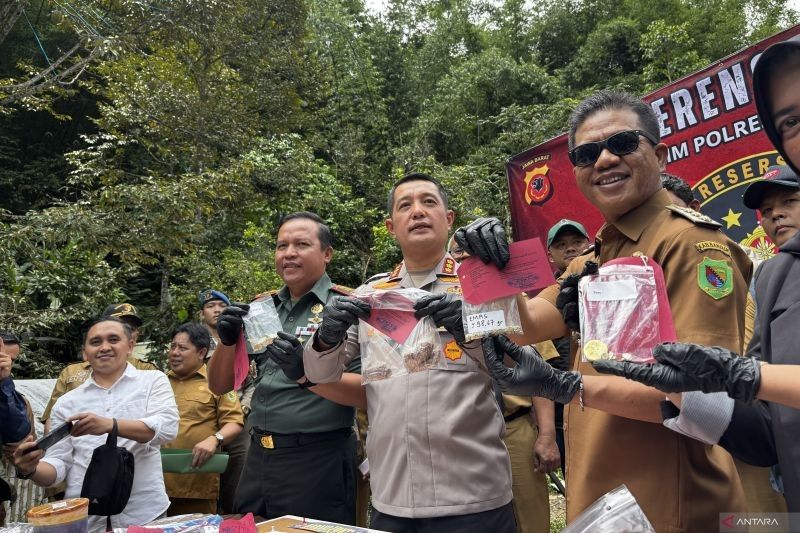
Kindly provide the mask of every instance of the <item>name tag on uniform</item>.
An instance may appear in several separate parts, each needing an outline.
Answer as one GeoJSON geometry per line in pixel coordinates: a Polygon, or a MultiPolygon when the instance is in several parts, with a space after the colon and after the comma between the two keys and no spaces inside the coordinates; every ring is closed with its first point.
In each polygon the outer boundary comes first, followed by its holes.
{"type": "Polygon", "coordinates": [[[308,337],[312,336],[319,327],[319,324],[309,324],[304,327],[297,327],[295,331],[295,336],[300,337],[308,337]]]}

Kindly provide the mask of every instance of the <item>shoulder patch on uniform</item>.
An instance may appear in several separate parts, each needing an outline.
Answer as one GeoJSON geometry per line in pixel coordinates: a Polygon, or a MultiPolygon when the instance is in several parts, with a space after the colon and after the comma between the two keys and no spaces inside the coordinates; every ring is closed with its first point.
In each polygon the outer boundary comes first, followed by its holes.
{"type": "Polygon", "coordinates": [[[703,214],[696,211],[690,208],[672,204],[665,207],[675,214],[687,219],[696,224],[703,225],[717,229],[723,227],[720,223],[703,214]]]}
{"type": "Polygon", "coordinates": [[[733,270],[731,264],[726,260],[716,260],[706,257],[697,265],[698,275],[698,285],[701,290],[716,300],[719,300],[731,294],[733,290],[733,270]]]}
{"type": "Polygon", "coordinates": [[[391,272],[385,272],[374,275],[367,279],[366,284],[384,277],[388,277],[390,273],[391,272]]]}
{"type": "Polygon", "coordinates": [[[438,276],[438,280],[445,283],[459,283],[459,279],[458,276],[439,274],[438,276]]]}
{"type": "Polygon", "coordinates": [[[730,257],[731,253],[730,248],[726,245],[722,243],[714,241],[700,241],[694,244],[697,251],[702,253],[709,250],[716,250],[730,257]]]}
{"type": "Polygon", "coordinates": [[[342,295],[349,295],[353,293],[354,289],[351,288],[346,286],[335,284],[336,285],[332,285],[331,289],[332,291],[342,295]]]}
{"type": "Polygon", "coordinates": [[[384,281],[374,284],[373,287],[375,289],[388,289],[395,288],[399,286],[399,281],[392,281],[386,280],[388,281],[384,281]]]}
{"type": "Polygon", "coordinates": [[[270,290],[258,294],[251,299],[251,301],[255,301],[260,300],[266,297],[271,297],[275,295],[280,291],[277,290],[270,290]]]}

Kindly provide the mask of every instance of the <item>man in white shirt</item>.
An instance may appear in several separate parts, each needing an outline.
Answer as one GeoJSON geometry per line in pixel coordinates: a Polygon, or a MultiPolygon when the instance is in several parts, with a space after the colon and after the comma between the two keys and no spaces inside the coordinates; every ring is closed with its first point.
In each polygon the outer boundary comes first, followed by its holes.
{"type": "MultiPolygon", "coordinates": [[[[34,446],[31,438],[19,446],[14,454],[18,477],[29,478],[41,486],[51,486],[66,480],[66,498],[79,497],[85,473],[95,448],[105,443],[115,418],[118,425],[118,446],[123,446],[135,456],[135,474],[130,498],[122,514],[111,516],[111,524],[115,528],[146,524],[162,515],[170,505],[164,485],[159,446],[174,439],[177,434],[179,417],[173,393],[167,377],[163,373],[139,371],[127,362],[134,345],[129,326],[114,317],[103,317],[91,325],[86,333],[83,348],[86,359],[91,364],[92,374],[81,386],[58,399],[52,413],[52,427],[57,428],[66,421],[73,421],[71,435],[54,445],[44,453],[40,450],[30,451],[34,446]]],[[[89,516],[89,531],[105,532],[106,517],[89,516]]]]}

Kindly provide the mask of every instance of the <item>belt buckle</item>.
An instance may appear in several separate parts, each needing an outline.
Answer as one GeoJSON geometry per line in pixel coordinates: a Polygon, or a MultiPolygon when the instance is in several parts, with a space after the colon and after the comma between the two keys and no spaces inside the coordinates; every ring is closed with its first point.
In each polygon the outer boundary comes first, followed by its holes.
{"type": "Polygon", "coordinates": [[[274,445],[272,435],[262,435],[260,438],[260,443],[263,448],[268,449],[274,449],[274,445]]]}

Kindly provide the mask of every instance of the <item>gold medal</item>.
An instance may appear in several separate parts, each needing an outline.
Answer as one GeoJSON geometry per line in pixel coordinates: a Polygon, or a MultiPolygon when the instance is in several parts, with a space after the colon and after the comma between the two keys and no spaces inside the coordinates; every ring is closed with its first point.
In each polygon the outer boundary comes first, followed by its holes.
{"type": "Polygon", "coordinates": [[[583,353],[587,360],[594,361],[607,358],[608,356],[608,346],[602,341],[596,339],[587,342],[583,348],[583,353]]]}

